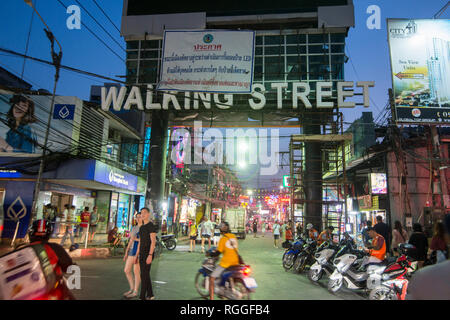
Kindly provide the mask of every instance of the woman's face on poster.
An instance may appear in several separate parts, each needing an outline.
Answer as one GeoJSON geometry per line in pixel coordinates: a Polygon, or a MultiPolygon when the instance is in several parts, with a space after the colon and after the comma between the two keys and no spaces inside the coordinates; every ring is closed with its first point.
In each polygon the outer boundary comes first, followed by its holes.
{"type": "Polygon", "coordinates": [[[19,102],[15,104],[13,110],[13,114],[14,118],[18,119],[22,119],[26,114],[28,111],[29,106],[27,102],[19,102]]]}

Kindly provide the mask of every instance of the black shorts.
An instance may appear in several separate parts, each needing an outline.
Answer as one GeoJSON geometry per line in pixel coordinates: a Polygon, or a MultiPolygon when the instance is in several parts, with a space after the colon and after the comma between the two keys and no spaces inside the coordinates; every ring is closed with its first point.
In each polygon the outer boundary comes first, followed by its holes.
{"type": "Polygon", "coordinates": [[[210,239],[210,235],[204,234],[203,233],[202,238],[209,239],[210,239]]]}
{"type": "Polygon", "coordinates": [[[190,240],[196,240],[197,238],[196,234],[195,236],[190,236],[190,240]]]}
{"type": "Polygon", "coordinates": [[[274,239],[276,240],[279,239],[280,236],[278,235],[274,235],[274,239]]]}

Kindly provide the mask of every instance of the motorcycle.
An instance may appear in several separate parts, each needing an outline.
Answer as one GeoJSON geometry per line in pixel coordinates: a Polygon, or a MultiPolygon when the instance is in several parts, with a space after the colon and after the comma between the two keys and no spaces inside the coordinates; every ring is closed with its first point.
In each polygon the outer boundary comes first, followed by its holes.
{"type": "Polygon", "coordinates": [[[383,271],[381,283],[371,290],[369,294],[369,300],[405,300],[406,293],[411,275],[417,270],[417,261],[415,261],[411,258],[409,253],[413,250],[415,250],[415,246],[405,243],[399,245],[400,256],[395,263],[389,266],[383,271]]]}
{"type": "MultiPolygon", "coordinates": [[[[254,292],[257,287],[255,279],[250,277],[251,269],[249,265],[236,265],[228,268],[222,273],[221,277],[217,279],[214,288],[215,293],[221,298],[224,298],[232,300],[249,300],[251,292],[254,292]]],[[[195,286],[198,293],[204,298],[209,298],[209,282],[211,273],[214,271],[218,258],[211,255],[215,248],[213,247],[205,253],[206,257],[203,262],[201,267],[195,277],[195,286]]]]}
{"type": "Polygon", "coordinates": [[[337,254],[341,247],[347,248],[346,243],[342,241],[338,244],[334,244],[329,241],[324,241],[318,248],[314,256],[315,262],[310,268],[308,272],[308,278],[313,282],[318,282],[322,277],[325,272],[328,276],[331,275],[334,270],[334,266],[331,262],[336,254],[337,254]]]}
{"type": "Polygon", "coordinates": [[[314,255],[316,250],[317,244],[318,243],[314,240],[307,240],[303,247],[301,252],[299,253],[294,262],[293,267],[293,268],[296,273],[300,273],[303,272],[306,267],[306,266],[311,265],[314,263],[314,255]]]}
{"type": "MultiPolygon", "coordinates": [[[[305,245],[305,240],[300,237],[293,243],[287,243],[286,247],[284,248],[286,249],[283,255],[282,260],[283,268],[287,271],[291,269],[293,265],[296,258],[303,248],[304,243],[305,245]]],[[[285,246],[284,243],[283,246],[285,246]]]]}
{"type": "Polygon", "coordinates": [[[171,235],[162,235],[160,239],[157,235],[156,239],[155,250],[155,257],[159,257],[162,252],[162,249],[165,248],[170,251],[174,250],[176,247],[177,243],[177,239],[176,239],[174,234],[169,234],[171,235]]]}

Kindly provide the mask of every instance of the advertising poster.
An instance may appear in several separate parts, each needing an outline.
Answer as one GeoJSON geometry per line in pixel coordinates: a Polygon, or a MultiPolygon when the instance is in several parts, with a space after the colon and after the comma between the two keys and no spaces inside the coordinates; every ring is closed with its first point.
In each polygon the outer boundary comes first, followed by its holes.
{"type": "MultiPolygon", "coordinates": [[[[51,107],[51,96],[39,96],[16,94],[0,94],[0,154],[5,153],[15,154],[19,153],[32,154],[41,154],[42,150],[40,146],[44,145],[45,133],[51,107]]],[[[75,97],[56,97],[55,102],[54,110],[51,121],[51,126],[48,143],[48,148],[53,151],[70,152],[74,147],[79,136],[81,120],[82,105],[82,101],[75,97]]]]}
{"type": "Polygon", "coordinates": [[[387,179],[386,174],[382,173],[372,173],[370,174],[371,182],[371,193],[374,194],[387,194],[387,179]]]}
{"type": "Polygon", "coordinates": [[[254,49],[255,33],[251,31],[224,31],[218,30],[181,31],[167,30],[164,33],[163,53],[159,84],[156,90],[227,93],[251,93],[253,74],[254,49]]]}
{"type": "Polygon", "coordinates": [[[398,122],[417,123],[450,123],[450,20],[439,19],[429,20],[388,19],[388,35],[390,47],[393,87],[397,119],[398,122]]]}

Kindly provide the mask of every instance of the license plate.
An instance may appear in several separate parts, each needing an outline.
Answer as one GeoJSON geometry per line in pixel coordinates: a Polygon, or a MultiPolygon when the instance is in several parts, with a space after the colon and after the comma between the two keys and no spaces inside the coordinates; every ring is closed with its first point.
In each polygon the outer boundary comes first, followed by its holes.
{"type": "Polygon", "coordinates": [[[257,286],[256,282],[254,278],[244,278],[243,280],[245,285],[247,286],[245,287],[252,289],[257,287],[257,286]]]}

